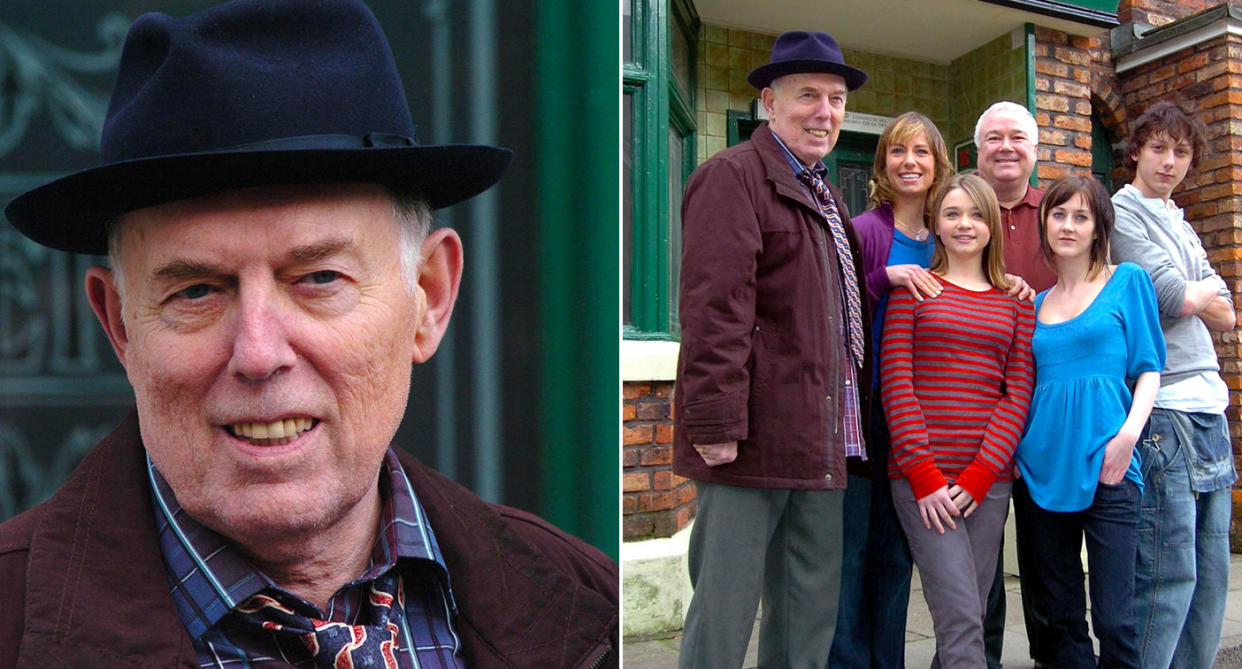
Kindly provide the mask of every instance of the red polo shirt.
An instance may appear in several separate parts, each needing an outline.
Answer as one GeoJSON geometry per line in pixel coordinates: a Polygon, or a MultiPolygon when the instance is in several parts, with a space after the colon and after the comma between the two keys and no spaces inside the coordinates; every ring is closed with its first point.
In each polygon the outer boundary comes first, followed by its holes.
{"type": "Polygon", "coordinates": [[[1040,236],[1038,218],[1038,207],[1044,192],[1028,185],[1026,193],[1022,200],[1011,208],[1001,207],[1006,272],[1022,277],[1030,286],[1038,292],[1048,289],[1056,283],[1056,274],[1044,259],[1040,245],[1040,236]]]}

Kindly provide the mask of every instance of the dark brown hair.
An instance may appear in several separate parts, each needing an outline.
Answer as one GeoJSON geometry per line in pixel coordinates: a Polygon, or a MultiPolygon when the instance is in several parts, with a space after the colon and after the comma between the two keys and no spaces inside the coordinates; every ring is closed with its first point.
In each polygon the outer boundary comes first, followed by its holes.
{"type": "Polygon", "coordinates": [[[1109,258],[1109,240],[1114,224],[1114,209],[1106,190],[1100,182],[1091,176],[1070,176],[1059,180],[1047,189],[1040,203],[1038,215],[1040,234],[1040,246],[1044,257],[1055,269],[1056,260],[1048,241],[1048,230],[1047,219],[1052,209],[1063,204],[1076,194],[1081,194],[1086,203],[1094,222],[1093,238],[1089,252],[1088,278],[1093,278],[1107,266],[1109,258]]]}
{"type": "Polygon", "coordinates": [[[1125,157],[1126,165],[1133,169],[1136,165],[1136,158],[1144,145],[1152,136],[1163,133],[1175,142],[1186,141],[1192,148],[1190,168],[1195,168],[1203,157],[1207,149],[1205,127],[1200,121],[1188,114],[1173,102],[1162,100],[1152,104],[1136,119],[1126,140],[1125,157]]]}

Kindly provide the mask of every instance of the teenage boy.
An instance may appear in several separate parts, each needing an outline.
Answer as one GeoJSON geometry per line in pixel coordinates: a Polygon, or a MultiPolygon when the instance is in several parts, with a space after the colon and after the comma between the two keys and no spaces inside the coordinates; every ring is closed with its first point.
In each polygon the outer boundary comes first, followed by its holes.
{"type": "Polygon", "coordinates": [[[1113,262],[1136,262],[1150,274],[1156,290],[1168,355],[1154,409],[1141,434],[1117,436],[1134,442],[1141,458],[1143,486],[1136,585],[1136,613],[1139,623],[1142,667],[1211,667],[1217,650],[1226,600],[1229,565],[1230,485],[1236,479],[1225,412],[1229,403],[1228,388],[1222,380],[1209,329],[1227,332],[1235,327],[1236,316],[1227,285],[1209,263],[1203,246],[1170,195],[1204,156],[1205,128],[1169,101],[1152,104],[1136,121],[1127,140],[1127,162],[1134,165],[1135,178],[1112,198],[1117,213],[1111,248],[1113,262]]]}

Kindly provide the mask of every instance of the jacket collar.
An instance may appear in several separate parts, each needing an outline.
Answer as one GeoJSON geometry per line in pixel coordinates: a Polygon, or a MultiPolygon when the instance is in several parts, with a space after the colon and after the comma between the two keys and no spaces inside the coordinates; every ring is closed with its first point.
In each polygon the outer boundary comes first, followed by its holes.
{"type": "MultiPolygon", "coordinates": [[[[46,666],[46,658],[54,657],[64,666],[198,667],[193,645],[173,606],[158,548],[136,411],[131,411],[114,431],[89,453],[62,488],[43,507],[31,540],[26,583],[26,618],[18,666],[46,666]]],[[[438,538],[453,583],[460,615],[454,620],[471,666],[576,666],[590,661],[606,649],[616,622],[616,608],[583,585],[562,575],[539,550],[520,537],[492,507],[402,451],[401,459],[438,538]],[[580,634],[587,625],[600,631],[598,637],[580,634]]]]}
{"type": "MultiPolygon", "coordinates": [[[[764,122],[753,131],[750,139],[761,158],[767,180],[773,184],[778,194],[794,201],[807,208],[817,217],[821,215],[817,204],[812,201],[810,192],[798,181],[785,155],[784,150],[778,143],[767,122],[764,122]]],[[[829,185],[834,197],[838,197],[834,188],[829,185]]]]}

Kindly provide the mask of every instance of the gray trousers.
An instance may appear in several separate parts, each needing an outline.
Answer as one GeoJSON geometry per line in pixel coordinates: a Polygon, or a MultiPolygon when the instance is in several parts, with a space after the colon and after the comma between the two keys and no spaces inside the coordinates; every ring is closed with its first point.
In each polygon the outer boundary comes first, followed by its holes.
{"type": "Polygon", "coordinates": [[[681,668],[725,669],[743,666],[761,595],[764,607],[759,640],[759,667],[801,667],[822,669],[827,663],[836,624],[842,556],[842,509],[845,492],[747,488],[695,481],[699,507],[691,535],[688,555],[689,573],[694,592],[686,618],[679,660],[681,668]]]}
{"type": "Polygon", "coordinates": [[[936,641],[936,654],[931,667],[943,669],[981,669],[987,666],[984,651],[982,619],[985,605],[994,576],[1009,505],[1011,481],[999,481],[993,484],[986,498],[968,518],[955,518],[957,529],[945,531],[943,535],[924,526],[911,486],[905,478],[891,480],[895,507],[920,575],[924,596],[932,617],[936,641]]]}

